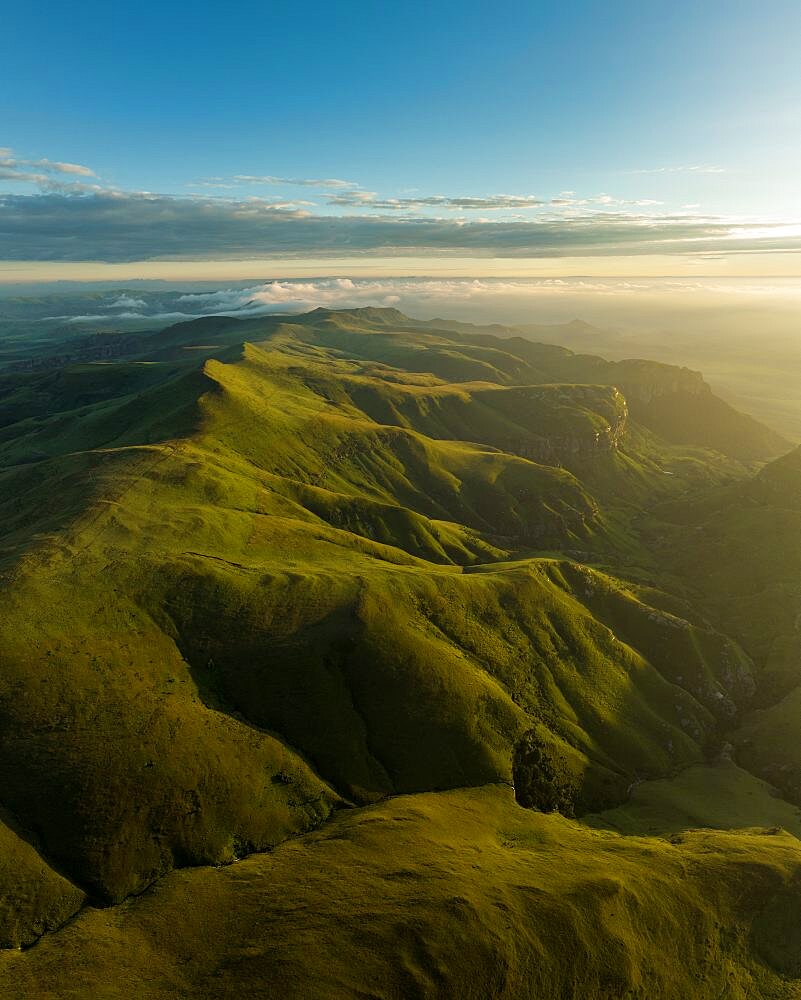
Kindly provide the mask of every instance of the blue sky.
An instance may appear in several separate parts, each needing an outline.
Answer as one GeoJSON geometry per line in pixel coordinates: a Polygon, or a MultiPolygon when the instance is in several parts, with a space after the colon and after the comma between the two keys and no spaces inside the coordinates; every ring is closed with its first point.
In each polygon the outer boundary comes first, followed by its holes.
{"type": "Polygon", "coordinates": [[[137,4],[18,3],[4,12],[0,39],[0,150],[0,260],[49,262],[220,259],[275,256],[423,255],[534,259],[705,254],[796,252],[801,234],[801,4],[781,0],[576,3],[268,3],[224,6],[145,1],[137,4]]]}

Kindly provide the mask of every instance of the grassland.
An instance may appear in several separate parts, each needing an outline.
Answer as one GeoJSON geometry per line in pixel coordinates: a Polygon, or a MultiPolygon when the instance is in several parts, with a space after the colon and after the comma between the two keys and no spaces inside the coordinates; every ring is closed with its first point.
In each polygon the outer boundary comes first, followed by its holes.
{"type": "Polygon", "coordinates": [[[798,997],[798,875],[801,847],[795,836],[781,830],[695,831],[667,838],[618,835],[594,830],[561,817],[519,809],[509,788],[494,787],[404,796],[342,815],[318,831],[226,868],[192,868],[166,877],[143,896],[110,910],[88,910],[57,934],[43,939],[30,952],[8,954],[0,965],[0,989],[44,997],[165,998],[184,996],[336,1000],[364,996],[391,999],[562,997],[592,1000],[660,1000],[664,998],[798,997]]]}
{"type": "MultiPolygon", "coordinates": [[[[0,662],[0,801],[8,816],[8,906],[0,911],[3,942],[33,948],[0,954],[0,990],[15,982],[44,996],[529,997],[801,996],[792,925],[801,861],[798,818],[784,756],[795,708],[779,738],[768,737],[800,677],[787,650],[779,663],[761,608],[791,629],[796,551],[789,545],[768,591],[757,554],[742,560],[747,525],[794,515],[795,458],[765,464],[787,446],[780,437],[721,402],[694,372],[654,364],[606,362],[523,340],[416,323],[389,309],[242,322],[212,319],[141,337],[129,359],[0,376],[0,662]],[[511,784],[533,796],[522,809],[511,784]]],[[[782,547],[781,521],[766,536],[782,547]]]]}

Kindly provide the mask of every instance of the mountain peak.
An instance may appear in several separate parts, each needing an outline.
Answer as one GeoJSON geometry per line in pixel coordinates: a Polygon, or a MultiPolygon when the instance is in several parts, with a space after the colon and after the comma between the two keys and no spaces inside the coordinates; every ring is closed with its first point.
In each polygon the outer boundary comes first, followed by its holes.
{"type": "Polygon", "coordinates": [[[367,321],[376,324],[387,325],[399,323],[406,324],[416,322],[395,308],[387,307],[368,306],[340,309],[333,309],[321,306],[310,311],[307,316],[351,317],[367,321]]]}

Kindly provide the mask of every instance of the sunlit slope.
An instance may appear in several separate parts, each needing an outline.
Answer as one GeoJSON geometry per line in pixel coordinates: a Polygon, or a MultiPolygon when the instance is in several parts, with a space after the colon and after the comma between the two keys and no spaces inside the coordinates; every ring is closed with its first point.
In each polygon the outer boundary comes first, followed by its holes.
{"type": "MultiPolygon", "coordinates": [[[[594,350],[610,340],[610,332],[598,330],[580,321],[552,326],[528,324],[524,328],[495,325],[488,327],[437,319],[428,324],[466,339],[486,343],[489,338],[502,340],[508,350],[547,372],[547,380],[613,384],[623,391],[637,420],[674,443],[704,445],[742,459],[760,458],[785,452],[791,446],[781,436],[745,414],[740,413],[713,393],[700,374],[685,367],[687,356],[677,352],[672,364],[633,359],[611,362],[583,350],[594,350]],[[555,344],[574,344],[573,351],[555,344]],[[528,343],[520,345],[521,334],[528,343]]],[[[740,377],[749,380],[749,391],[739,391],[738,397],[756,402],[760,413],[778,408],[774,398],[768,404],[759,397],[765,386],[776,389],[775,372],[767,377],[751,362],[740,366],[740,377]]],[[[718,373],[721,369],[721,358],[726,358],[732,349],[730,335],[722,333],[723,339],[707,352],[716,355],[710,366],[718,373]]],[[[673,352],[669,346],[661,342],[652,349],[652,355],[662,357],[673,352]]],[[[787,416],[783,413],[776,426],[788,423],[787,416]]],[[[618,342],[614,352],[620,357],[621,346],[618,342]]],[[[708,346],[715,338],[705,338],[708,346]]],[[[697,344],[690,351],[697,355],[697,344]]]]}
{"type": "MultiPolygon", "coordinates": [[[[101,335],[64,342],[60,356],[75,362],[124,357],[181,365],[197,358],[217,356],[247,340],[283,339],[290,328],[293,340],[335,351],[371,367],[370,375],[386,373],[387,366],[450,382],[486,381],[503,385],[550,383],[616,386],[626,397],[634,419],[673,443],[701,445],[747,461],[779,454],[789,447],[781,437],[716,397],[697,371],[641,360],[610,362],[594,355],[576,354],[564,348],[531,340],[531,332],[522,337],[516,328],[497,326],[482,327],[442,320],[415,321],[393,309],[362,309],[337,311],[319,309],[302,316],[241,319],[219,316],[181,323],[159,333],[101,335]]],[[[0,425],[9,405],[19,413],[51,412],[58,406],[44,405],[47,396],[61,397],[60,388],[75,377],[59,369],[0,375],[0,425]]],[[[91,394],[102,394],[119,379],[129,383],[154,377],[126,366],[123,376],[97,376],[81,390],[86,402],[91,394]]],[[[548,339],[549,328],[538,331],[548,339]]]]}
{"type": "MultiPolygon", "coordinates": [[[[341,801],[362,802],[389,794],[519,779],[547,793],[530,751],[532,732],[564,792],[564,806],[580,812],[620,802],[635,779],[670,774],[715,748],[718,728],[750,694],[750,665],[739,649],[702,621],[659,609],[659,597],[558,558],[530,558],[533,550],[613,550],[616,538],[601,505],[567,469],[506,451],[492,430],[476,442],[485,417],[553,441],[556,454],[575,433],[599,442],[598,462],[615,455],[625,430],[625,404],[613,387],[548,385],[531,392],[472,384],[460,388],[386,366],[370,376],[373,332],[347,331],[329,346],[328,317],[310,340],[311,324],[273,324],[258,345],[227,349],[201,367],[169,361],[162,375],[119,375],[122,393],[76,407],[6,425],[4,448],[5,584],[0,619],[3,802],[40,840],[43,852],[79,885],[112,901],[139,890],[171,867],[229,860],[317,824],[341,801]],[[441,395],[446,419],[383,422],[377,408],[385,385],[384,405],[395,405],[396,387],[441,395]],[[46,441],[52,458],[31,461],[32,440],[46,441]]],[[[430,357],[438,338],[424,335],[430,357]]]]}
{"type": "Polygon", "coordinates": [[[590,830],[564,818],[519,809],[509,789],[494,787],[399,798],[341,816],[320,830],[228,868],[187,870],[166,877],[154,890],[113,910],[90,910],[28,952],[0,954],[0,993],[50,998],[94,996],[156,1000],[182,996],[349,1000],[358,997],[404,1000],[564,997],[588,1000],[674,1000],[678,997],[787,1000],[798,997],[801,843],[781,830],[738,832],[699,831],[664,840],[590,830]]]}
{"type": "Polygon", "coordinates": [[[293,324],[304,327],[307,342],[341,348],[350,354],[414,372],[430,372],[449,382],[488,381],[506,385],[529,385],[539,383],[574,383],[615,386],[625,395],[633,418],[671,443],[704,446],[744,461],[779,455],[790,447],[782,437],[716,397],[697,371],[643,360],[607,361],[597,356],[576,354],[562,347],[538,343],[489,327],[492,333],[464,324],[455,324],[455,331],[443,324],[412,321],[393,310],[362,309],[334,313],[321,310],[293,319],[293,324]]]}
{"type": "Polygon", "coordinates": [[[632,789],[629,800],[624,804],[596,815],[585,815],[584,821],[596,828],[613,830],[628,835],[662,836],[692,829],[772,829],[774,833],[781,829],[801,840],[801,809],[782,798],[776,788],[735,764],[730,756],[732,748],[730,744],[716,761],[692,766],[671,778],[640,782],[632,789]]]}

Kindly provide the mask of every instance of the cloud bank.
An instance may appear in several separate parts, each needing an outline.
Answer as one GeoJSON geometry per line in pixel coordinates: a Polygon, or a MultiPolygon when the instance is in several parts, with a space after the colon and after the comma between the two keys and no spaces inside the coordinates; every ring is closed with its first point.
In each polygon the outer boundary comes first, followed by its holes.
{"type": "Polygon", "coordinates": [[[152,328],[206,315],[223,315],[243,318],[304,312],[315,308],[396,307],[411,316],[430,318],[438,316],[500,323],[563,322],[581,316],[594,322],[645,327],[657,318],[659,325],[681,316],[678,326],[685,334],[682,317],[691,316],[697,330],[702,316],[713,316],[720,334],[721,317],[725,315],[725,329],[753,322],[754,310],[759,317],[787,315],[789,327],[795,335],[801,286],[797,280],[757,279],[611,279],[546,278],[534,279],[490,278],[475,279],[391,278],[358,279],[338,278],[289,279],[188,291],[139,288],[135,298],[129,291],[117,290],[60,296],[63,313],[52,316],[52,301],[35,299],[28,307],[19,298],[13,308],[41,321],[120,328],[152,328]]]}
{"type": "MultiPolygon", "coordinates": [[[[0,147],[0,186],[13,186],[0,195],[0,260],[7,262],[100,262],[120,264],[149,261],[236,261],[258,259],[391,256],[498,258],[543,258],[660,255],[722,255],[740,252],[801,250],[801,227],[767,223],[741,223],[703,215],[696,205],[671,214],[655,199],[622,199],[604,193],[584,198],[569,190],[547,199],[530,194],[459,195],[417,194],[413,189],[398,197],[384,197],[347,179],[247,174],[206,179],[198,185],[232,190],[231,194],[180,195],[125,191],[108,186],[88,166],[59,160],[22,158],[0,147]],[[246,196],[248,185],[293,186],[321,191],[322,206],[308,200],[246,196]],[[33,185],[39,193],[18,193],[17,184],[33,185]]],[[[687,172],[720,172],[722,168],[697,165],[654,168],[640,173],[687,172]]]]}
{"type": "Polygon", "coordinates": [[[734,225],[723,220],[678,214],[648,214],[614,211],[575,213],[569,216],[532,219],[476,220],[391,216],[387,214],[324,216],[287,203],[272,204],[258,199],[187,198],[105,191],[80,194],[49,192],[33,195],[0,194],[0,259],[9,260],[122,262],[161,259],[189,260],[283,256],[386,254],[464,254],[476,256],[525,257],[708,253],[767,249],[801,250],[801,232],[798,227],[734,225]]]}

